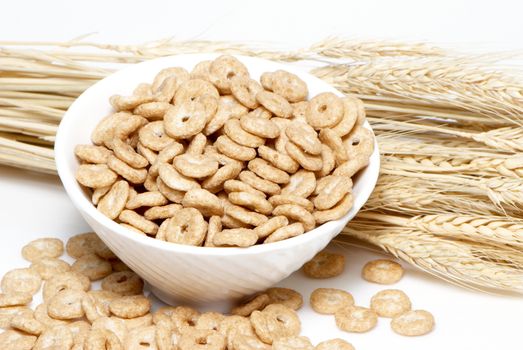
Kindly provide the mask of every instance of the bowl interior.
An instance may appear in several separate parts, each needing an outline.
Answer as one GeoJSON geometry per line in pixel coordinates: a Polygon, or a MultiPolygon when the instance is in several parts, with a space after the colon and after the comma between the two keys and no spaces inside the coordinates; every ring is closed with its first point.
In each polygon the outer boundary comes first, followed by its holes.
{"type": "MultiPolygon", "coordinates": [[[[91,144],[90,135],[97,123],[104,117],[113,112],[108,98],[114,94],[129,95],[139,83],[150,82],[161,69],[174,66],[181,66],[190,71],[196,63],[216,58],[218,54],[188,54],[160,58],[133,65],[119,71],[100,81],[85,91],[70,107],[64,116],[57,134],[55,146],[55,154],[58,173],[68,194],[81,213],[89,216],[124,239],[136,240],[145,245],[154,246],[163,250],[178,251],[193,254],[219,255],[246,254],[255,251],[287,249],[295,244],[304,243],[313,239],[317,234],[329,232],[338,227],[341,222],[345,223],[352,218],[368,199],[376,183],[379,170],[379,155],[377,142],[368,166],[356,175],[353,188],[354,204],[351,210],[342,218],[334,222],[325,223],[314,230],[303,235],[282,241],[265,245],[258,245],[247,248],[207,248],[187,246],[163,242],[139,235],[132,235],[123,227],[101,214],[92,204],[89,197],[75,179],[75,172],[79,164],[74,154],[74,147],[78,144],[91,144]]],[[[322,92],[332,92],[341,96],[343,94],[321,80],[292,66],[252,57],[236,56],[248,67],[251,77],[258,79],[263,72],[283,69],[298,75],[307,83],[310,97],[322,92]]],[[[370,129],[370,125],[366,122],[366,127],[370,129]]]]}

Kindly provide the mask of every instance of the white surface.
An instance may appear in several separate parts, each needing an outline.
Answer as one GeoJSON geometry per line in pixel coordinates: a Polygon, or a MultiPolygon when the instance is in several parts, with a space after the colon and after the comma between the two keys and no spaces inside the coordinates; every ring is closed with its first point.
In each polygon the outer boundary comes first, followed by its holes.
{"type": "MultiPolygon", "coordinates": [[[[473,47],[508,49],[521,49],[523,33],[521,18],[523,3],[519,1],[381,1],[263,1],[251,6],[246,1],[168,2],[97,1],[81,2],[49,1],[11,1],[3,3],[0,30],[0,40],[66,40],[89,32],[99,32],[92,40],[128,43],[139,42],[172,36],[182,39],[228,39],[274,41],[293,47],[336,34],[354,38],[415,39],[460,45],[474,43],[473,47]]],[[[410,271],[396,287],[403,289],[411,296],[415,307],[424,308],[434,313],[438,327],[429,336],[411,339],[395,335],[389,329],[387,320],[381,318],[377,329],[367,334],[356,335],[337,332],[332,318],[313,314],[307,307],[302,310],[303,332],[316,342],[331,337],[340,336],[350,341],[359,349],[489,349],[518,350],[522,348],[520,332],[523,316],[523,303],[521,298],[491,296],[463,290],[431,278],[417,271],[410,271]]],[[[87,230],[87,226],[70,202],[56,179],[0,167],[0,217],[2,237],[0,248],[0,273],[26,263],[19,256],[20,247],[31,239],[46,235],[62,237],[87,230]]],[[[332,280],[320,282],[302,279],[298,273],[281,284],[301,290],[305,295],[318,286],[339,286],[352,292],[360,305],[368,304],[369,297],[381,287],[366,283],[359,278],[359,270],[363,263],[376,255],[352,249],[348,253],[348,268],[344,275],[332,280]]]]}

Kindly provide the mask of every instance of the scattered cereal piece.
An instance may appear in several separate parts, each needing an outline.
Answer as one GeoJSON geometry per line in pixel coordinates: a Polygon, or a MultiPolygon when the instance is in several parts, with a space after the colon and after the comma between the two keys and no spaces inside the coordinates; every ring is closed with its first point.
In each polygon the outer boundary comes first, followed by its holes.
{"type": "Polygon", "coordinates": [[[48,257],[44,257],[33,262],[30,267],[39,273],[42,279],[46,280],[57,274],[64,272],[70,271],[71,267],[68,263],[60,259],[48,257]]]}
{"type": "Polygon", "coordinates": [[[33,295],[37,293],[40,288],[42,280],[39,274],[35,270],[28,268],[21,268],[19,269],[15,269],[8,272],[2,277],[1,284],[2,291],[5,293],[15,294],[16,293],[25,293],[33,295]]]}
{"type": "Polygon", "coordinates": [[[42,258],[56,258],[62,255],[64,251],[64,247],[63,243],[60,239],[54,238],[41,238],[33,241],[25,245],[22,249],[22,256],[27,260],[31,262],[37,261],[42,258]]]}
{"type": "Polygon", "coordinates": [[[432,331],[435,323],[433,315],[427,311],[423,310],[411,310],[413,311],[408,311],[392,319],[391,323],[391,327],[393,331],[401,335],[408,336],[418,336],[426,334],[432,331]]]}
{"type": "Polygon", "coordinates": [[[327,288],[318,288],[311,293],[310,299],[310,303],[313,310],[321,314],[335,314],[338,310],[343,309],[350,307],[354,305],[354,300],[351,294],[345,291],[339,289],[327,288]]]}
{"type": "Polygon", "coordinates": [[[337,338],[335,339],[328,340],[320,343],[315,347],[315,350],[355,350],[355,348],[351,344],[346,341],[342,339],[337,338]]]}
{"type": "Polygon", "coordinates": [[[123,296],[140,294],[142,292],[144,283],[142,279],[132,271],[124,271],[120,272],[115,272],[109,275],[102,280],[101,286],[103,290],[117,293],[123,295],[123,296]]]}
{"type": "Polygon", "coordinates": [[[308,337],[303,336],[293,336],[289,337],[284,337],[276,339],[272,345],[273,350],[313,350],[314,348],[308,337]]]}
{"type": "Polygon", "coordinates": [[[277,287],[273,287],[266,290],[266,292],[270,299],[269,304],[281,304],[294,310],[297,310],[301,308],[303,304],[303,298],[301,294],[295,290],[288,288],[277,287]]]}
{"type": "Polygon", "coordinates": [[[298,336],[301,329],[301,323],[295,311],[281,304],[270,304],[262,311],[254,311],[250,317],[251,323],[256,333],[261,340],[267,344],[271,344],[277,339],[284,337],[298,336]]]}
{"type": "Polygon", "coordinates": [[[308,262],[303,266],[303,270],[305,274],[309,277],[313,278],[322,279],[335,277],[343,273],[345,265],[345,256],[325,251],[322,251],[315,256],[312,260],[308,262]]]}
{"type": "Polygon", "coordinates": [[[411,302],[408,296],[400,290],[390,289],[388,290],[383,290],[377,293],[371,298],[371,302],[370,307],[376,312],[378,316],[383,317],[387,317],[392,318],[397,316],[411,309],[411,302]]]}
{"type": "Polygon", "coordinates": [[[403,277],[404,271],[401,265],[391,260],[382,259],[378,259],[366,263],[362,270],[362,277],[366,280],[370,282],[381,284],[393,284],[397,282],[403,277]]]}
{"type": "Polygon", "coordinates": [[[95,281],[103,278],[107,276],[112,272],[112,268],[111,263],[101,258],[95,254],[88,254],[82,256],[75,261],[72,266],[72,270],[77,272],[87,277],[92,281],[95,281]]]}
{"type": "Polygon", "coordinates": [[[30,335],[25,334],[21,332],[14,330],[7,330],[0,334],[0,348],[4,350],[26,350],[37,349],[33,347],[37,339],[37,337],[30,335]]]}
{"type": "Polygon", "coordinates": [[[245,302],[240,305],[235,307],[231,310],[231,314],[235,315],[244,316],[250,316],[251,313],[256,310],[262,310],[265,306],[269,304],[270,300],[269,296],[266,294],[260,294],[251,298],[245,302]]]}
{"type": "Polygon", "coordinates": [[[142,295],[135,295],[131,296],[126,296],[119,298],[115,299],[110,303],[109,308],[112,314],[118,317],[129,319],[130,318],[134,318],[142,316],[146,314],[150,311],[151,307],[151,303],[149,299],[142,295]]]}
{"type": "Polygon", "coordinates": [[[356,306],[352,306],[347,308],[339,310],[335,313],[335,318],[336,324],[338,328],[344,331],[350,332],[361,333],[366,332],[370,330],[376,326],[377,322],[377,317],[376,313],[372,310],[367,308],[356,306]]]}

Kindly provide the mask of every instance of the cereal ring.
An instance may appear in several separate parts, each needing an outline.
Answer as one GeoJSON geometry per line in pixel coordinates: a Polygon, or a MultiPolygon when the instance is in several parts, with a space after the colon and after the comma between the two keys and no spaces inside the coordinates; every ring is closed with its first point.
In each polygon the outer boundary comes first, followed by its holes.
{"type": "Polygon", "coordinates": [[[343,143],[346,149],[349,159],[355,159],[361,157],[366,158],[370,157],[374,150],[374,135],[372,131],[364,127],[357,127],[345,138],[343,139],[343,143]]]}
{"type": "Polygon", "coordinates": [[[22,306],[31,303],[32,299],[32,294],[28,293],[1,293],[0,296],[0,307],[22,306]]]}
{"type": "Polygon", "coordinates": [[[123,350],[122,343],[115,333],[109,330],[105,329],[91,329],[86,336],[83,347],[87,350],[108,349],[123,350]]]}
{"type": "Polygon", "coordinates": [[[70,330],[67,326],[56,326],[47,329],[41,334],[34,345],[33,350],[60,349],[70,349],[73,345],[73,338],[72,334],[70,330]]]}
{"type": "Polygon", "coordinates": [[[300,321],[295,311],[281,304],[268,305],[263,311],[254,311],[250,317],[253,328],[260,339],[267,344],[272,344],[274,340],[284,337],[296,336],[299,334],[301,327],[300,321]]]}
{"type": "Polygon", "coordinates": [[[131,183],[136,184],[142,184],[145,180],[147,176],[147,169],[136,169],[130,166],[115,156],[111,155],[109,159],[107,164],[109,168],[119,175],[120,175],[131,183]]]}
{"type": "Polygon", "coordinates": [[[104,242],[93,232],[87,232],[89,233],[84,233],[73,236],[69,239],[66,245],[66,250],[67,254],[76,259],[84,255],[94,253],[105,259],[115,258],[114,254],[108,255],[107,251],[108,249],[104,242]]]}
{"type": "Polygon", "coordinates": [[[50,278],[54,275],[60,273],[70,271],[71,267],[68,263],[60,259],[49,257],[43,257],[42,259],[36,260],[32,263],[30,267],[34,270],[38,272],[43,280],[46,280],[50,278]]]}
{"type": "Polygon", "coordinates": [[[177,306],[172,311],[171,320],[173,325],[176,330],[182,333],[194,329],[201,314],[196,310],[190,307],[186,306],[177,306]]]}
{"type": "Polygon", "coordinates": [[[272,117],[272,113],[262,106],[260,106],[255,109],[249,112],[248,115],[251,117],[257,117],[265,119],[271,119],[272,117]]]}
{"type": "Polygon", "coordinates": [[[279,117],[286,118],[290,118],[292,114],[292,107],[286,99],[279,95],[271,92],[265,91],[261,91],[256,94],[256,98],[259,103],[264,107],[275,115],[279,117]]]}
{"type": "Polygon", "coordinates": [[[273,92],[282,96],[290,102],[297,102],[302,101],[306,99],[308,95],[308,89],[306,83],[296,75],[286,71],[278,70],[270,74],[271,88],[273,92]]]}
{"type": "Polygon", "coordinates": [[[194,189],[186,192],[181,204],[186,208],[196,208],[203,216],[208,217],[215,215],[219,216],[223,215],[224,211],[222,203],[220,199],[215,195],[208,191],[204,189],[194,189]]]}
{"type": "Polygon", "coordinates": [[[52,238],[41,238],[32,241],[23,247],[21,253],[24,258],[25,259],[31,262],[34,262],[43,258],[56,258],[62,255],[64,251],[64,247],[63,243],[60,239],[52,238]]]}
{"type": "MultiPolygon", "coordinates": [[[[122,296],[117,293],[105,290],[93,290],[87,292],[87,297],[84,299],[88,299],[88,301],[91,301],[92,306],[97,313],[101,316],[105,316],[106,317],[110,316],[110,311],[109,306],[112,301],[122,296]]],[[[87,309],[86,312],[87,315],[87,309]]]]}
{"type": "Polygon", "coordinates": [[[269,303],[270,297],[266,294],[259,294],[249,298],[245,301],[244,301],[239,305],[231,309],[231,315],[236,315],[248,317],[253,311],[257,310],[261,310],[265,308],[269,303]]]}
{"type": "Polygon", "coordinates": [[[280,133],[280,129],[274,122],[269,119],[261,117],[257,117],[253,116],[249,113],[249,114],[244,115],[240,118],[240,122],[241,128],[245,131],[263,138],[268,138],[272,139],[278,137],[280,133]]]}
{"type": "Polygon", "coordinates": [[[227,317],[217,312],[207,312],[205,313],[204,313],[199,316],[195,326],[196,329],[204,329],[218,331],[221,322],[227,317]]]}
{"type": "Polygon", "coordinates": [[[117,138],[107,142],[106,143],[111,150],[113,150],[115,156],[122,161],[126,163],[130,166],[138,169],[146,167],[149,163],[146,158],[136,152],[133,147],[126,142],[117,138]]]}
{"type": "MultiPolygon", "coordinates": [[[[132,119],[140,119],[143,117],[136,116],[136,118],[130,113],[126,112],[118,112],[120,113],[115,113],[103,118],[96,126],[91,135],[92,142],[96,145],[102,145],[106,140],[110,140],[114,139],[115,129],[123,125],[128,126],[128,120],[132,119]]],[[[130,133],[135,130],[126,129],[125,131],[130,133]]]]}
{"type": "Polygon", "coordinates": [[[271,195],[280,194],[280,187],[276,184],[268,180],[263,179],[258,176],[254,173],[250,171],[242,171],[239,175],[240,180],[258,190],[267,194],[271,195]]]}
{"type": "Polygon", "coordinates": [[[330,174],[334,169],[336,165],[336,162],[334,154],[332,150],[327,146],[323,144],[322,145],[322,150],[321,154],[322,162],[322,169],[321,169],[316,173],[319,178],[325,177],[326,176],[330,174]]]}
{"type": "Polygon", "coordinates": [[[157,176],[154,176],[149,173],[148,172],[146,179],[143,184],[144,187],[147,191],[152,192],[160,192],[158,191],[157,180],[157,176]]]}
{"type": "Polygon", "coordinates": [[[300,102],[292,103],[291,106],[293,107],[292,118],[294,120],[302,122],[307,123],[307,120],[305,115],[308,104],[308,102],[306,101],[302,101],[300,102]]]}
{"type": "Polygon", "coordinates": [[[166,205],[169,201],[158,191],[154,191],[152,192],[148,192],[140,193],[135,196],[131,199],[129,199],[126,205],[126,209],[136,209],[142,207],[152,207],[166,205]]]}
{"type": "Polygon", "coordinates": [[[164,126],[164,122],[160,120],[148,123],[139,130],[139,142],[146,147],[154,151],[158,152],[162,150],[174,141],[174,140],[165,133],[164,126]]]}
{"type": "Polygon", "coordinates": [[[240,103],[232,96],[221,96],[218,102],[218,108],[215,115],[209,120],[204,130],[204,134],[208,136],[214,133],[223,127],[228,120],[232,118],[238,118],[247,113],[248,109],[240,103]]]}
{"type": "Polygon", "coordinates": [[[256,150],[253,148],[241,145],[235,142],[225,135],[221,135],[223,136],[219,136],[215,142],[215,145],[218,150],[224,154],[234,159],[242,161],[248,161],[256,157],[256,150]]]}
{"type": "Polygon", "coordinates": [[[285,153],[281,153],[269,147],[265,146],[260,146],[258,149],[259,156],[269,162],[276,167],[288,173],[293,174],[299,169],[299,165],[294,159],[290,157],[285,153]]]}
{"type": "Polygon", "coordinates": [[[222,231],[222,225],[221,218],[218,216],[211,216],[209,219],[208,224],[208,228],[207,233],[204,244],[205,247],[213,247],[215,246],[213,242],[214,237],[216,233],[222,231]]]}
{"type": "Polygon", "coordinates": [[[300,196],[306,198],[310,196],[314,192],[316,185],[316,177],[312,172],[301,169],[291,176],[289,182],[281,191],[281,195],[291,195],[300,196]]]}
{"type": "Polygon", "coordinates": [[[231,203],[250,209],[265,215],[270,215],[274,207],[264,198],[258,195],[252,194],[248,192],[232,192],[227,196],[231,203]]]}
{"type": "Polygon", "coordinates": [[[244,209],[245,208],[235,205],[228,205],[224,208],[226,214],[246,224],[254,226],[258,226],[268,221],[268,219],[265,215],[244,209]]]}
{"type": "Polygon", "coordinates": [[[152,89],[150,84],[146,83],[139,83],[133,91],[133,95],[147,95],[152,94],[152,89]]]}
{"type": "Polygon", "coordinates": [[[202,178],[206,177],[211,176],[218,170],[218,162],[211,157],[204,155],[193,155],[185,153],[174,158],[173,166],[183,175],[192,178],[202,178]]]}
{"type": "Polygon", "coordinates": [[[190,78],[192,79],[196,79],[209,80],[209,69],[212,62],[211,60],[206,60],[198,63],[194,66],[192,71],[190,73],[190,78]]]}
{"type": "Polygon", "coordinates": [[[350,159],[336,168],[333,173],[335,175],[339,175],[347,177],[351,177],[355,174],[360,170],[365,167],[369,164],[369,158],[365,158],[363,155],[359,155],[354,158],[350,159]]]}
{"type": "Polygon", "coordinates": [[[256,99],[256,95],[258,92],[263,90],[262,86],[255,80],[249,78],[245,76],[234,76],[230,81],[230,89],[233,96],[245,106],[251,109],[256,109],[259,105],[258,101],[256,99]]]}
{"type": "Polygon", "coordinates": [[[116,95],[112,95],[109,99],[110,103],[116,111],[122,111],[131,110],[140,105],[144,103],[150,102],[154,100],[154,96],[150,95],[134,95],[128,96],[116,95]]]}
{"type": "Polygon", "coordinates": [[[176,81],[176,89],[183,83],[190,79],[189,73],[187,70],[181,67],[170,67],[162,69],[158,72],[154,79],[151,87],[152,91],[157,91],[168,77],[175,77],[176,81]]]}
{"type": "Polygon", "coordinates": [[[158,120],[163,120],[164,116],[167,111],[171,106],[171,104],[167,102],[148,102],[150,103],[145,103],[138,106],[133,110],[133,114],[141,116],[151,121],[158,120]]]}
{"type": "Polygon", "coordinates": [[[188,245],[199,246],[203,243],[207,230],[207,224],[204,219],[202,214],[196,208],[183,208],[175,213],[168,224],[166,234],[166,241],[174,243],[188,245]]]}
{"type": "Polygon", "coordinates": [[[287,142],[285,145],[285,149],[289,156],[301,165],[304,169],[312,171],[317,171],[322,169],[323,165],[321,156],[308,154],[303,151],[297,146],[291,142],[287,142]]]}
{"type": "Polygon", "coordinates": [[[320,140],[332,150],[334,154],[337,165],[343,164],[343,163],[348,160],[348,156],[346,150],[342,141],[341,137],[336,134],[333,130],[329,129],[322,129],[319,134],[320,140]]]}
{"type": "Polygon", "coordinates": [[[312,202],[307,199],[300,196],[292,195],[274,195],[268,199],[269,201],[274,207],[286,204],[297,205],[302,207],[306,209],[307,211],[312,212],[314,208],[312,202]]]}
{"type": "Polygon", "coordinates": [[[366,280],[370,282],[381,284],[393,284],[399,281],[403,276],[404,270],[400,264],[394,261],[385,259],[378,259],[366,263],[362,270],[362,277],[366,280]]]}
{"type": "Polygon", "coordinates": [[[14,316],[11,320],[10,326],[14,329],[20,331],[24,332],[28,334],[37,336],[44,332],[46,328],[42,323],[36,320],[32,314],[26,313],[28,314],[21,314],[14,316]]]}
{"type": "Polygon", "coordinates": [[[147,236],[143,231],[129,224],[123,223],[119,223],[119,225],[138,234],[142,235],[147,236]]]}
{"type": "Polygon", "coordinates": [[[309,125],[318,130],[324,128],[328,128],[334,126],[340,122],[343,116],[344,108],[341,98],[330,92],[325,92],[317,95],[309,101],[305,116],[309,125]]]}
{"type": "Polygon", "coordinates": [[[435,321],[433,316],[430,312],[423,310],[412,310],[399,315],[392,319],[391,324],[391,329],[396,333],[405,336],[419,336],[427,334],[433,330],[435,321]]]}
{"type": "Polygon", "coordinates": [[[270,72],[265,72],[261,74],[260,78],[260,82],[264,89],[269,90],[267,91],[272,91],[272,82],[273,74],[270,72]]]}
{"type": "Polygon", "coordinates": [[[66,289],[57,293],[52,297],[49,300],[47,307],[48,315],[54,319],[67,320],[83,317],[84,311],[82,305],[82,300],[85,296],[85,292],[80,290],[66,289]]]}
{"type": "Polygon", "coordinates": [[[335,319],[337,327],[342,330],[348,332],[361,333],[366,332],[370,330],[376,326],[377,322],[377,317],[376,313],[372,310],[367,308],[356,306],[352,306],[347,308],[336,311],[335,315],[335,319]]]}
{"type": "Polygon", "coordinates": [[[317,155],[321,154],[321,144],[317,134],[315,130],[308,124],[299,122],[293,121],[286,127],[285,132],[290,141],[301,148],[305,152],[312,155],[317,155]]]}
{"type": "Polygon", "coordinates": [[[252,228],[252,225],[247,224],[236,219],[226,214],[221,217],[221,220],[223,227],[232,228],[230,229],[243,228],[252,228]]]}
{"type": "Polygon", "coordinates": [[[226,339],[223,335],[216,331],[212,330],[199,329],[196,329],[185,332],[183,332],[178,342],[178,348],[181,350],[226,350],[226,339]]]}
{"type": "Polygon", "coordinates": [[[167,350],[178,349],[178,341],[181,334],[175,330],[171,324],[167,322],[163,322],[156,325],[155,338],[156,344],[158,350],[167,350]]]}
{"type": "Polygon", "coordinates": [[[205,80],[199,79],[191,79],[186,81],[180,85],[176,92],[173,100],[175,105],[180,104],[184,104],[188,102],[192,102],[205,95],[208,95],[216,99],[220,97],[217,89],[209,82],[205,80]]]}
{"type": "Polygon", "coordinates": [[[207,144],[207,137],[202,133],[200,133],[195,135],[188,145],[185,153],[187,154],[194,155],[200,155],[204,153],[205,147],[207,144]]]}
{"type": "Polygon", "coordinates": [[[110,261],[112,268],[114,272],[129,271],[131,270],[125,263],[118,259],[114,259],[110,261]]]}
{"type": "Polygon", "coordinates": [[[151,304],[150,300],[146,297],[142,295],[135,295],[131,296],[125,296],[114,300],[110,303],[109,308],[112,314],[118,317],[127,319],[132,318],[143,316],[149,312],[151,308],[151,304]]]}
{"type": "Polygon", "coordinates": [[[279,169],[271,165],[266,161],[259,158],[255,158],[248,163],[248,169],[254,173],[262,178],[278,184],[285,184],[289,182],[290,178],[286,172],[279,169]]]}
{"type": "Polygon", "coordinates": [[[266,290],[266,292],[269,296],[270,300],[270,304],[281,304],[294,310],[297,310],[301,308],[303,304],[303,298],[301,294],[293,289],[277,287],[273,287],[266,290]]]}
{"type": "Polygon", "coordinates": [[[249,73],[244,64],[234,57],[229,55],[222,55],[214,60],[210,65],[209,70],[209,79],[219,90],[223,94],[231,94],[231,89],[232,79],[236,77],[242,77],[249,78],[249,73]]]}
{"type": "Polygon", "coordinates": [[[178,204],[167,204],[169,205],[152,207],[145,211],[144,213],[144,217],[148,220],[152,220],[152,221],[160,219],[164,219],[172,217],[174,214],[176,212],[182,208],[182,206],[178,204]]]}
{"type": "Polygon", "coordinates": [[[216,160],[221,165],[227,165],[233,163],[241,167],[243,167],[243,162],[229,157],[219,152],[215,146],[213,145],[207,145],[204,150],[204,154],[216,160]]]}
{"type": "Polygon", "coordinates": [[[140,277],[131,271],[124,271],[120,272],[115,272],[104,278],[101,283],[101,286],[104,291],[108,291],[120,294],[121,296],[136,295],[142,293],[144,283],[140,277]]]}
{"type": "Polygon", "coordinates": [[[273,215],[281,215],[286,216],[289,220],[294,221],[301,222],[305,231],[309,231],[315,228],[316,225],[314,217],[311,213],[301,206],[292,204],[283,204],[275,207],[273,211],[273,215]]]}
{"type": "Polygon", "coordinates": [[[161,164],[159,167],[159,177],[166,185],[172,189],[180,191],[188,191],[192,189],[196,189],[200,188],[200,184],[196,181],[181,174],[172,166],[168,164],[161,164]]]}
{"type": "Polygon", "coordinates": [[[317,185],[314,193],[316,196],[313,201],[314,205],[318,210],[322,210],[329,209],[333,207],[339,202],[341,201],[344,196],[352,190],[352,180],[342,176],[329,175],[329,176],[324,177],[317,181],[317,185]]]}
{"type": "Polygon", "coordinates": [[[14,330],[6,330],[0,334],[0,347],[4,350],[29,350],[34,349],[34,345],[38,337],[32,335],[28,335],[18,331],[14,330]]]}
{"type": "Polygon", "coordinates": [[[10,307],[0,307],[0,328],[7,329],[10,327],[11,320],[15,317],[18,316],[30,317],[33,315],[33,311],[29,308],[25,306],[14,306],[10,307]]]}
{"type": "Polygon", "coordinates": [[[278,229],[288,225],[289,221],[288,220],[285,216],[275,216],[271,218],[266,222],[254,228],[254,232],[257,234],[258,238],[264,238],[268,236],[278,229]]]}
{"type": "Polygon", "coordinates": [[[168,163],[172,162],[174,158],[184,152],[184,146],[180,143],[176,142],[172,142],[171,144],[158,153],[157,160],[149,170],[152,175],[156,176],[158,175],[157,171],[160,164],[164,163],[168,163]]]}
{"type": "Polygon", "coordinates": [[[276,230],[265,239],[264,244],[271,243],[275,242],[294,237],[300,235],[304,233],[304,229],[303,224],[298,222],[299,223],[294,223],[276,230]]]}
{"type": "Polygon", "coordinates": [[[280,130],[280,134],[276,139],[274,145],[276,150],[281,153],[287,154],[286,150],[285,149],[285,144],[290,141],[289,140],[286,134],[285,130],[287,127],[292,121],[288,119],[275,117],[270,119],[277,125],[280,130]]]}
{"type": "Polygon", "coordinates": [[[228,246],[247,247],[252,246],[257,243],[258,238],[257,234],[252,230],[244,228],[238,228],[234,229],[226,229],[215,233],[213,237],[212,243],[216,246],[228,246]]]}
{"type": "MultiPolygon", "coordinates": [[[[117,179],[117,174],[113,171],[105,164],[81,164],[78,168],[76,172],[75,177],[78,182],[84,186],[92,188],[98,188],[112,185],[117,179]]],[[[113,156],[109,156],[110,159],[113,156]]]]}
{"type": "Polygon", "coordinates": [[[355,350],[355,349],[352,344],[344,340],[339,338],[335,338],[330,340],[324,341],[320,343],[316,346],[315,350],[355,350]]]}
{"type": "Polygon", "coordinates": [[[168,186],[162,181],[160,177],[157,177],[156,181],[158,188],[159,191],[170,201],[176,203],[181,203],[182,200],[185,193],[184,191],[180,191],[173,189],[168,186]]]}
{"type": "Polygon", "coordinates": [[[235,315],[231,316],[227,316],[220,324],[217,331],[227,338],[228,348],[234,348],[233,343],[234,339],[240,336],[254,337],[257,339],[253,328],[249,319],[245,317],[235,315]]]}
{"type": "MultiPolygon", "coordinates": [[[[120,214],[125,207],[127,200],[129,196],[130,189],[129,182],[122,180],[114,183],[109,191],[99,202],[97,208],[100,212],[109,218],[113,220],[120,215],[120,214]]],[[[73,256],[68,251],[69,255],[73,256]]]]}
{"type": "Polygon", "coordinates": [[[39,305],[35,308],[34,314],[34,318],[39,322],[45,326],[47,328],[64,325],[68,325],[68,321],[64,320],[60,320],[52,318],[49,316],[47,308],[47,304],[44,303],[39,305]]]}
{"type": "Polygon", "coordinates": [[[26,293],[32,295],[36,294],[40,288],[42,280],[39,274],[35,270],[28,268],[21,268],[19,269],[14,269],[9,271],[2,277],[1,284],[1,288],[4,293],[14,294],[17,293],[26,293]]]}
{"type": "Polygon", "coordinates": [[[110,150],[103,146],[87,145],[76,145],[74,151],[75,155],[80,159],[88,163],[97,164],[103,164],[107,163],[108,158],[111,154],[110,150]]]}
{"type": "Polygon", "coordinates": [[[317,224],[322,224],[328,221],[331,221],[339,219],[346,215],[352,207],[353,203],[353,198],[351,193],[347,193],[340,202],[338,202],[335,206],[330,209],[324,210],[319,210],[312,213],[315,219],[317,224]]]}
{"type": "Polygon", "coordinates": [[[322,279],[335,277],[343,273],[345,266],[345,256],[325,251],[322,251],[317,254],[308,262],[304,264],[303,269],[304,273],[309,277],[318,279],[322,279]]]}
{"type": "Polygon", "coordinates": [[[235,192],[246,192],[255,195],[259,196],[262,198],[266,198],[266,194],[258,190],[247,184],[237,180],[227,180],[223,185],[224,190],[228,193],[235,192]]]}
{"type": "Polygon", "coordinates": [[[134,227],[147,234],[151,235],[155,235],[158,230],[158,225],[151,221],[146,219],[141,215],[131,210],[123,210],[118,217],[121,222],[126,223],[134,227]]]}
{"type": "Polygon", "coordinates": [[[72,290],[85,291],[89,290],[90,286],[90,280],[85,276],[73,271],[63,272],[52,277],[45,282],[43,289],[43,297],[44,301],[48,301],[55,295],[61,291],[68,289],[72,290]]]}
{"type": "Polygon", "coordinates": [[[164,127],[167,134],[176,139],[187,139],[201,132],[206,125],[210,117],[215,114],[218,106],[218,100],[208,95],[203,95],[202,97],[190,102],[177,103],[166,112],[164,119],[164,127]]]}
{"type": "Polygon", "coordinates": [[[329,288],[318,288],[311,293],[310,300],[311,307],[318,313],[323,314],[335,314],[338,310],[343,309],[350,307],[354,305],[354,301],[353,296],[349,293],[345,291],[339,289],[329,288]]]}
{"type": "Polygon", "coordinates": [[[343,116],[340,122],[331,128],[334,133],[339,136],[343,137],[348,134],[349,134],[355,125],[358,117],[358,107],[357,103],[358,99],[348,96],[342,99],[344,112],[343,116]]]}
{"type": "Polygon", "coordinates": [[[106,260],[102,259],[95,254],[87,254],[82,256],[76,261],[72,264],[72,270],[81,274],[87,277],[92,281],[95,281],[104,278],[112,272],[112,267],[110,263],[106,260]]]}
{"type": "Polygon", "coordinates": [[[383,290],[377,293],[371,298],[371,302],[370,307],[376,312],[378,316],[383,317],[387,317],[392,318],[411,310],[411,302],[407,295],[403,291],[399,290],[390,289],[388,290],[383,290]]]}
{"type": "Polygon", "coordinates": [[[106,186],[104,187],[93,189],[92,193],[92,197],[91,200],[94,205],[98,205],[99,202],[103,197],[110,190],[112,186],[106,186]]]}
{"type": "Polygon", "coordinates": [[[152,316],[150,313],[143,316],[134,318],[128,319],[119,318],[115,316],[111,316],[113,317],[124,322],[128,330],[131,330],[137,328],[143,328],[152,325],[152,316]]]}
{"type": "Polygon", "coordinates": [[[229,119],[225,124],[223,130],[224,132],[230,139],[239,144],[247,147],[251,147],[255,148],[260,146],[265,143],[265,139],[254,134],[250,133],[246,131],[242,128],[238,119],[229,119]]]}
{"type": "Polygon", "coordinates": [[[240,350],[271,350],[272,348],[271,346],[264,343],[258,339],[258,337],[239,334],[233,337],[232,336],[231,346],[228,346],[227,349],[240,350]]]}
{"type": "Polygon", "coordinates": [[[314,347],[308,338],[304,336],[293,336],[289,337],[278,338],[274,341],[272,345],[272,349],[277,350],[314,350],[314,347]]]}
{"type": "MultiPolygon", "coordinates": [[[[128,331],[125,322],[118,318],[114,317],[101,317],[97,319],[92,323],[92,329],[90,326],[88,330],[106,330],[111,332],[117,337],[120,342],[123,342],[127,336],[128,331]]],[[[86,333],[85,337],[89,336],[86,333]]]]}
{"type": "Polygon", "coordinates": [[[242,169],[241,163],[230,163],[219,168],[217,172],[213,175],[202,182],[202,187],[214,193],[219,192],[222,188],[225,181],[236,178],[242,169]]]}

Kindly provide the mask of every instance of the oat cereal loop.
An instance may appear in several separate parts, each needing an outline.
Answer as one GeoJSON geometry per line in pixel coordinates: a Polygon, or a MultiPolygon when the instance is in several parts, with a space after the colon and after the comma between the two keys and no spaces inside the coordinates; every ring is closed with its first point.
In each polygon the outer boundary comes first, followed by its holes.
{"type": "Polygon", "coordinates": [[[427,311],[423,310],[415,310],[406,312],[395,317],[391,322],[391,326],[392,330],[398,334],[406,336],[420,336],[431,332],[434,327],[435,322],[432,314],[427,311]]]}
{"type": "Polygon", "coordinates": [[[403,277],[404,271],[401,265],[391,260],[383,259],[379,259],[368,262],[363,268],[362,271],[362,277],[366,280],[370,282],[381,284],[393,284],[397,282],[403,277]]]}
{"type": "Polygon", "coordinates": [[[311,293],[310,299],[310,303],[313,310],[321,314],[335,314],[338,310],[343,309],[350,307],[354,305],[354,300],[351,294],[345,291],[339,289],[329,288],[318,288],[311,293]]]}
{"type": "Polygon", "coordinates": [[[367,308],[356,306],[352,306],[347,308],[339,310],[335,313],[335,319],[337,327],[345,332],[363,333],[368,331],[375,327],[377,323],[377,317],[376,313],[372,310],[367,308]]]}
{"type": "Polygon", "coordinates": [[[388,290],[383,290],[375,294],[371,299],[370,307],[376,312],[378,316],[383,317],[387,317],[392,318],[410,310],[411,308],[411,302],[409,298],[403,291],[399,290],[390,289],[388,290]]]}
{"type": "Polygon", "coordinates": [[[322,251],[315,256],[312,260],[308,262],[303,266],[303,270],[305,274],[309,277],[313,278],[322,279],[335,277],[343,273],[345,266],[345,258],[343,255],[332,253],[326,251],[322,251]]]}

